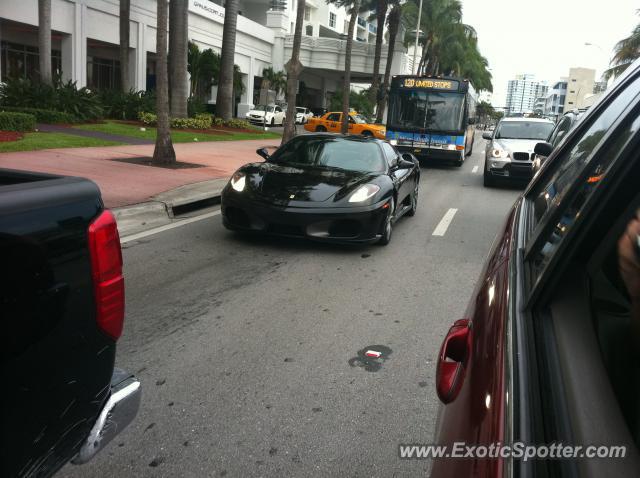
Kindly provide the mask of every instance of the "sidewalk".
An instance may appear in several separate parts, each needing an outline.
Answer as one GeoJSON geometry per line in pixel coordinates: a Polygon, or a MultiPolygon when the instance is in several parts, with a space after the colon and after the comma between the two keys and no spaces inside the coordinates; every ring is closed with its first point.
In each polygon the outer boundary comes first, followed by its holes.
{"type": "Polygon", "coordinates": [[[265,146],[279,146],[280,139],[229,141],[173,144],[179,161],[204,165],[200,168],[182,169],[175,170],[134,164],[111,160],[125,158],[152,157],[154,145],[131,145],[107,147],[60,149],[7,153],[0,154],[0,168],[6,168],[35,171],[56,174],[86,177],[99,185],[105,205],[110,208],[125,206],[149,201],[158,194],[190,184],[221,178],[227,178],[239,167],[248,162],[262,160],[255,152],[258,148],[265,146]]]}

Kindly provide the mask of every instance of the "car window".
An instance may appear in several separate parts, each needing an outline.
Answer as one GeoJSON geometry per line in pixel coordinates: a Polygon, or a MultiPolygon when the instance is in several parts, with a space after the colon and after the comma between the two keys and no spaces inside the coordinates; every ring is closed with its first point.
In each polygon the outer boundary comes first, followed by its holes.
{"type": "Polygon", "coordinates": [[[375,142],[364,141],[360,138],[354,139],[339,137],[309,137],[301,136],[291,141],[276,151],[270,161],[277,164],[301,167],[336,168],[353,171],[381,172],[386,170],[383,158],[379,148],[375,142]]]}
{"type": "Polygon", "coordinates": [[[275,112],[282,112],[282,110],[278,105],[275,109],[275,112]]]}
{"type": "Polygon", "coordinates": [[[336,121],[334,122],[340,121],[340,118],[341,114],[339,113],[332,113],[328,115],[327,120],[328,121],[336,121]]]}
{"type": "Polygon", "coordinates": [[[568,235],[586,203],[604,180],[614,159],[628,139],[637,133],[640,126],[640,118],[636,118],[634,122],[618,129],[606,148],[597,149],[598,145],[611,126],[638,94],[640,86],[640,80],[636,79],[633,85],[626,87],[592,123],[589,127],[562,156],[557,157],[554,163],[557,169],[552,173],[548,182],[542,185],[538,191],[532,191],[530,199],[533,204],[535,226],[529,243],[531,250],[526,255],[532,259],[534,277],[539,277],[562,244],[564,238],[568,235]],[[576,181],[580,181],[573,195],[567,195],[576,181]],[[554,228],[550,227],[548,223],[553,215],[554,228]],[[590,154],[595,151],[595,155],[590,154]]]}
{"type": "Polygon", "coordinates": [[[396,151],[391,145],[387,143],[383,143],[382,146],[388,165],[391,166],[395,165],[397,162],[398,155],[396,151]]]}
{"type": "Polygon", "coordinates": [[[559,143],[561,139],[565,137],[569,130],[571,129],[572,121],[570,116],[565,116],[558,124],[553,132],[549,141],[554,147],[559,143]]]}
{"type": "Polygon", "coordinates": [[[497,139],[529,139],[546,140],[554,127],[552,122],[517,121],[504,121],[499,124],[494,136],[497,139]]]}

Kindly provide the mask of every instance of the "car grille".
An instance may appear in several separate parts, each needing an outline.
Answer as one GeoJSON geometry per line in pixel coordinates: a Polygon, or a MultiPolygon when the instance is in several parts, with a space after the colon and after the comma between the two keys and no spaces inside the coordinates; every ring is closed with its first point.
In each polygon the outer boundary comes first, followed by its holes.
{"type": "Polygon", "coordinates": [[[513,159],[519,161],[527,161],[531,158],[530,157],[529,153],[521,152],[516,152],[514,153],[513,154],[513,159]]]}

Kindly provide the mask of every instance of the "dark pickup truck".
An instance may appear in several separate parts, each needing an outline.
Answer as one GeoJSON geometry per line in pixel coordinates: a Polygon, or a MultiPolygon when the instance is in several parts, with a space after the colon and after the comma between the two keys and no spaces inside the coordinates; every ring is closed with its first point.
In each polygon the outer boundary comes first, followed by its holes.
{"type": "Polygon", "coordinates": [[[116,222],[112,214],[104,208],[99,188],[90,180],[0,169],[0,312],[2,331],[2,417],[1,476],[50,476],[68,462],[83,463],[90,459],[134,419],[140,403],[140,382],[130,374],[114,368],[116,342],[122,333],[124,314],[124,284],[120,243],[116,222]]]}

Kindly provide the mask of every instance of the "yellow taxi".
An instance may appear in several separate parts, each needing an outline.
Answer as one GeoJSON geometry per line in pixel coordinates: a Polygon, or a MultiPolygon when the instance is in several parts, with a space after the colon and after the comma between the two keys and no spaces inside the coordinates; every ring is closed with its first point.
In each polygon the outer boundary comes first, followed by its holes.
{"type": "MultiPolygon", "coordinates": [[[[365,118],[355,112],[350,112],[349,117],[348,134],[360,134],[364,136],[372,136],[381,139],[385,139],[386,129],[384,125],[368,123],[365,118]]],[[[342,112],[327,112],[323,116],[310,118],[304,126],[304,129],[311,132],[327,132],[340,133],[342,120],[342,112]]]]}

